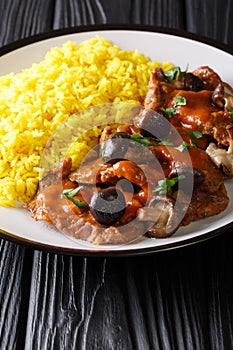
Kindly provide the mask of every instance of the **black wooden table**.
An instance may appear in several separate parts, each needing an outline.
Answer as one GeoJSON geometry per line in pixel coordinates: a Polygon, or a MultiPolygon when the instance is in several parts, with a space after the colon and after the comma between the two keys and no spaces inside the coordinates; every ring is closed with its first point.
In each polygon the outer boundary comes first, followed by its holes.
{"type": "MultiPolygon", "coordinates": [[[[23,349],[62,349],[95,350],[120,349],[124,350],[171,349],[197,350],[216,349],[233,349],[233,233],[226,230],[223,234],[207,241],[183,248],[140,257],[110,258],[71,257],[35,251],[1,239],[0,251],[0,350],[23,349]]],[[[2,46],[22,38],[60,28],[93,24],[119,23],[154,25],[185,30],[205,36],[233,46],[233,0],[84,0],[0,0],[0,45],[2,46]]]]}

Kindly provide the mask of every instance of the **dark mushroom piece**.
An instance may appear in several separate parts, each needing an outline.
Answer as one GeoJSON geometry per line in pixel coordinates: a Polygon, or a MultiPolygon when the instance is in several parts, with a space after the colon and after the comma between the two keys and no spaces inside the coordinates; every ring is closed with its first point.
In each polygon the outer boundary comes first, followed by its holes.
{"type": "Polygon", "coordinates": [[[179,181],[179,189],[186,193],[191,193],[192,189],[191,187],[193,183],[193,189],[196,189],[199,186],[203,183],[205,179],[205,175],[202,170],[194,167],[189,167],[184,164],[179,164],[172,168],[171,172],[169,173],[168,178],[172,178],[183,175],[184,177],[183,179],[179,181]]]}
{"type": "Polygon", "coordinates": [[[124,157],[128,149],[130,136],[128,133],[124,132],[116,132],[116,133],[112,135],[103,142],[101,146],[101,155],[104,162],[113,163],[114,163],[120,160],[120,159],[124,159],[124,157]]]}
{"type": "Polygon", "coordinates": [[[194,73],[186,73],[186,75],[184,77],[184,86],[186,90],[197,92],[203,90],[204,86],[204,85],[201,79],[193,74],[194,73]]]}
{"type": "Polygon", "coordinates": [[[204,89],[208,90],[213,91],[218,84],[222,81],[218,74],[212,69],[208,66],[202,66],[192,72],[193,74],[199,78],[200,78],[203,83],[204,87],[204,89]]]}
{"type": "Polygon", "coordinates": [[[181,222],[181,210],[176,210],[175,207],[176,202],[172,197],[165,195],[159,195],[153,197],[148,206],[149,207],[139,208],[137,214],[138,219],[148,224],[149,227],[147,231],[148,236],[153,237],[159,238],[163,238],[171,236],[178,228],[181,222]]]}
{"type": "Polygon", "coordinates": [[[165,82],[166,81],[166,77],[165,77],[163,69],[159,68],[155,69],[157,79],[162,82],[165,82]]]}
{"type": "Polygon", "coordinates": [[[224,86],[224,95],[225,105],[225,109],[228,109],[233,108],[233,88],[228,84],[224,82],[223,84],[224,86]]]}
{"type": "Polygon", "coordinates": [[[156,111],[144,109],[139,115],[135,117],[133,122],[136,127],[139,128],[141,136],[150,137],[161,140],[165,139],[167,137],[171,130],[171,125],[168,119],[168,116],[162,111],[156,111]]]}
{"type": "Polygon", "coordinates": [[[220,82],[216,87],[213,92],[212,96],[212,100],[214,104],[218,107],[223,109],[228,110],[231,108],[233,108],[233,88],[228,84],[224,82],[220,82]]]}

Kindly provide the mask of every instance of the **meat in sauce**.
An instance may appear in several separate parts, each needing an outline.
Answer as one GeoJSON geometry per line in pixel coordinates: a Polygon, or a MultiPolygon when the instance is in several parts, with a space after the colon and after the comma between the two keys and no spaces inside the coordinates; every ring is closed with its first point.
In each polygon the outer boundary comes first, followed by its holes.
{"type": "Polygon", "coordinates": [[[119,125],[117,128],[105,127],[100,137],[98,150],[96,158],[83,163],[78,169],[72,170],[72,160],[66,157],[61,164],[44,177],[35,198],[25,206],[35,220],[42,220],[75,237],[96,244],[124,244],[143,236],[163,238],[174,234],[179,227],[207,216],[216,215],[226,209],[229,201],[224,184],[224,179],[233,175],[232,159],[233,149],[233,122],[231,116],[233,91],[210,67],[201,67],[192,73],[176,71],[175,75],[156,69],[152,72],[143,110],[133,118],[130,124],[119,125]],[[213,147],[222,151],[221,163],[217,163],[216,152],[212,151],[213,147]],[[223,165],[228,163],[228,173],[223,165]]]}

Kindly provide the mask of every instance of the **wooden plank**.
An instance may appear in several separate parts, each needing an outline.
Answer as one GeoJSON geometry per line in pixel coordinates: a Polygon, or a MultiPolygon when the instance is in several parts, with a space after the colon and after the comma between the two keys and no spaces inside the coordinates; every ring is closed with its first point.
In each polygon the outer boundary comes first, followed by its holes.
{"type": "MultiPolygon", "coordinates": [[[[7,349],[40,349],[99,349],[103,350],[160,349],[164,350],[181,349],[226,349],[233,347],[233,307],[232,302],[233,288],[232,269],[233,263],[232,252],[233,238],[228,234],[192,247],[144,257],[117,259],[97,259],[60,256],[38,252],[31,252],[14,244],[1,241],[0,252],[1,256],[0,265],[0,348],[7,349]]],[[[191,31],[233,44],[233,37],[230,22],[233,14],[231,1],[202,1],[142,0],[128,1],[88,0],[84,2],[80,0],[57,1],[33,0],[27,2],[2,0],[1,4],[0,45],[34,34],[49,30],[78,25],[108,23],[128,23],[153,24],[191,31]]]]}
{"type": "Polygon", "coordinates": [[[67,1],[57,1],[55,10],[54,23],[54,28],[61,28],[71,26],[93,24],[102,24],[106,23],[119,24],[125,23],[154,25],[184,29],[184,23],[183,0],[171,1],[173,0],[127,0],[129,1],[121,0],[115,1],[101,0],[89,0],[83,1],[69,0],[67,1]]]}
{"type": "Polygon", "coordinates": [[[17,245],[2,240],[0,246],[0,316],[0,349],[12,349],[19,348],[24,345],[25,331],[26,333],[28,303],[31,277],[31,271],[32,253],[17,245]]]}
{"type": "Polygon", "coordinates": [[[221,349],[232,343],[232,322],[233,308],[231,298],[233,292],[231,247],[233,242],[231,235],[225,235],[204,243],[176,250],[144,257],[109,259],[66,257],[49,254],[34,253],[33,273],[26,342],[26,349],[56,348],[101,349],[162,349],[166,350],[179,349],[221,349]]]}
{"type": "Polygon", "coordinates": [[[189,0],[185,0],[184,4],[186,17],[186,27],[187,31],[194,32],[230,45],[233,47],[233,32],[232,28],[233,8],[233,2],[230,0],[223,0],[225,1],[217,0],[208,1],[196,0],[195,1],[189,0]]]}
{"type": "Polygon", "coordinates": [[[0,28],[0,46],[32,35],[51,30],[53,26],[53,0],[49,1],[43,0],[36,1],[36,0],[27,1],[15,0],[14,1],[2,0],[0,6],[1,15],[0,28]]]}

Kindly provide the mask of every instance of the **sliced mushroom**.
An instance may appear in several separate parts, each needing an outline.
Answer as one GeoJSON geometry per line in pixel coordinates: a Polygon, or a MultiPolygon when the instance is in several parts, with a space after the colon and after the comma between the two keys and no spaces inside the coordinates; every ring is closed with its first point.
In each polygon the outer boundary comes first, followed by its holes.
{"type": "Polygon", "coordinates": [[[224,96],[225,104],[225,108],[229,110],[231,108],[233,108],[233,89],[229,84],[224,82],[223,84],[224,86],[224,96]]]}
{"type": "Polygon", "coordinates": [[[158,68],[156,69],[155,70],[156,76],[159,81],[161,81],[165,82],[166,80],[163,69],[159,68],[158,68]]]}
{"type": "Polygon", "coordinates": [[[218,83],[214,90],[212,95],[212,99],[214,103],[217,107],[223,108],[227,110],[228,110],[233,107],[233,88],[228,84],[224,82],[219,82],[221,83],[218,83]]]}
{"type": "Polygon", "coordinates": [[[158,111],[144,109],[139,115],[135,117],[133,121],[135,126],[140,130],[140,134],[146,137],[150,137],[161,140],[165,139],[168,135],[171,130],[171,124],[166,113],[165,114],[162,110],[158,111]]]}
{"type": "Polygon", "coordinates": [[[203,90],[204,85],[201,79],[197,76],[192,73],[186,73],[186,75],[184,77],[184,86],[186,90],[193,91],[197,92],[203,90]]]}
{"type": "Polygon", "coordinates": [[[209,90],[211,91],[215,89],[218,84],[222,81],[218,74],[211,68],[208,66],[202,66],[192,72],[195,75],[201,79],[204,85],[204,89],[209,90]]]}
{"type": "Polygon", "coordinates": [[[175,200],[168,196],[164,195],[154,196],[150,203],[148,207],[140,208],[138,209],[137,216],[140,221],[146,222],[151,224],[147,232],[150,237],[162,238],[170,236],[176,231],[180,224],[180,216],[177,210],[175,210],[175,200]]]}
{"type": "Polygon", "coordinates": [[[220,82],[216,87],[213,92],[212,96],[212,100],[214,104],[218,107],[223,108],[225,107],[224,90],[224,87],[222,82],[220,82]]]}
{"type": "Polygon", "coordinates": [[[102,158],[104,162],[113,163],[117,162],[118,160],[123,159],[126,153],[129,146],[130,140],[129,142],[130,137],[128,133],[124,132],[115,132],[117,133],[113,134],[109,137],[102,143],[101,152],[102,158]]]}
{"type": "MultiPolygon", "coordinates": [[[[213,162],[218,168],[222,168],[223,172],[228,176],[233,176],[233,153],[228,150],[217,147],[214,143],[210,143],[206,150],[206,152],[209,156],[213,162]]],[[[233,147],[233,140],[231,142],[231,146],[229,147],[230,151],[233,147]]]]}

